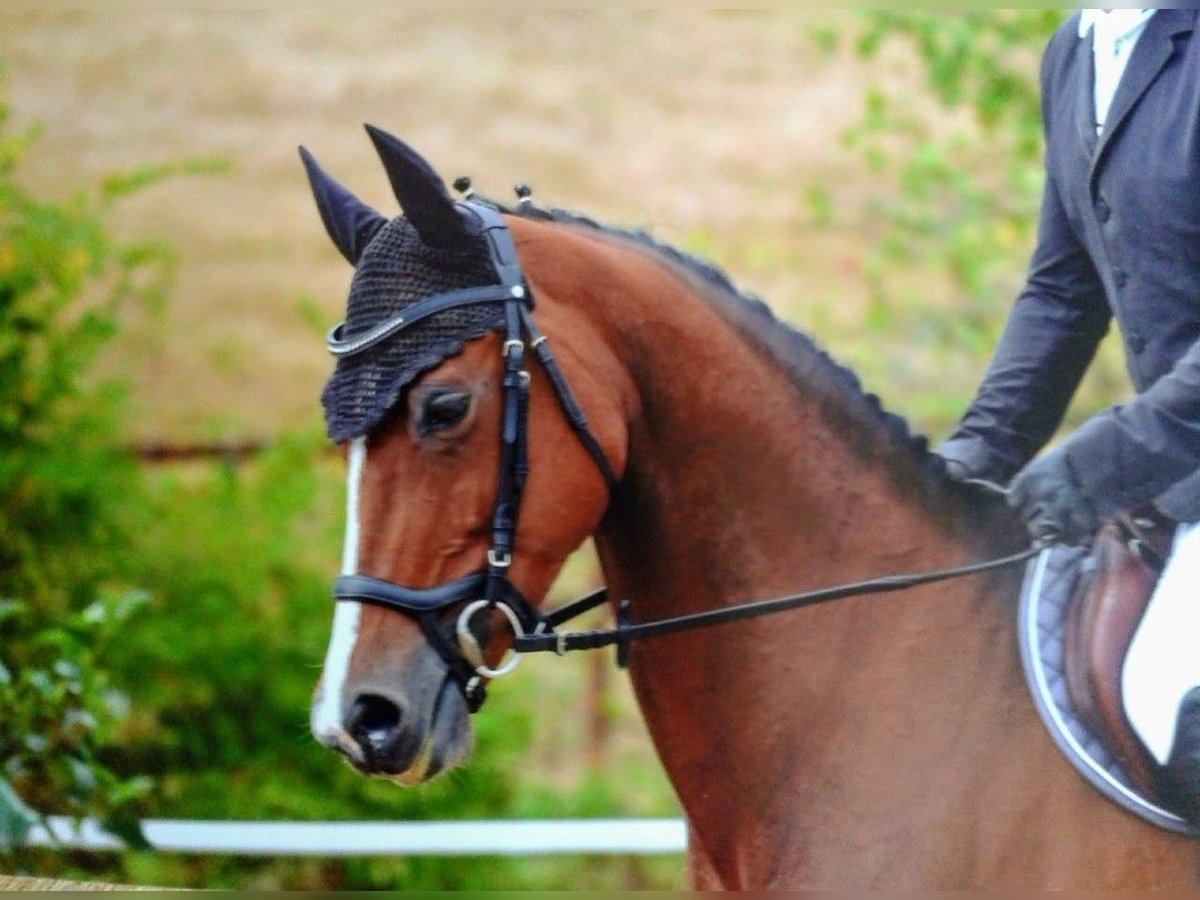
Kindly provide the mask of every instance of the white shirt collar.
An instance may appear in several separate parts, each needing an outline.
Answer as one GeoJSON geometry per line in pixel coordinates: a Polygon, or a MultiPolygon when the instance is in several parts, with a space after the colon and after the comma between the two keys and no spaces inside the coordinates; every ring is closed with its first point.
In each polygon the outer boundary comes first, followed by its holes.
{"type": "Polygon", "coordinates": [[[1086,37],[1101,16],[1108,18],[1113,26],[1112,33],[1117,36],[1125,35],[1137,28],[1151,16],[1156,10],[1150,9],[1112,9],[1107,12],[1102,9],[1082,9],[1079,22],[1078,35],[1082,40],[1086,37]]]}

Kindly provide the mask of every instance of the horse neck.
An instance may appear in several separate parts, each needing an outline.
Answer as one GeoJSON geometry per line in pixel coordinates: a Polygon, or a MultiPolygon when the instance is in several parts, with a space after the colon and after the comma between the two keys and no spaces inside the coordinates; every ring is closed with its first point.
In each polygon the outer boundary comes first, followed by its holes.
{"type": "MultiPolygon", "coordinates": [[[[652,254],[595,240],[581,247],[585,302],[595,321],[592,339],[621,360],[634,388],[627,399],[628,461],[620,493],[596,538],[611,592],[630,601],[637,622],[887,574],[952,566],[1012,547],[951,503],[938,501],[937,479],[921,474],[921,457],[888,428],[870,402],[837,385],[837,370],[814,349],[810,360],[787,362],[791,338],[778,326],[748,321],[761,314],[737,298],[719,298],[652,254]]],[[[909,592],[901,598],[872,597],[640,642],[631,649],[630,674],[651,733],[694,831],[725,883],[763,883],[763,873],[799,864],[788,854],[818,852],[784,833],[804,825],[799,796],[823,789],[886,827],[900,800],[879,790],[896,766],[940,764],[936,734],[896,741],[897,723],[922,722],[934,733],[943,718],[1009,709],[1020,687],[1009,618],[1017,571],[909,592]],[[851,745],[858,749],[850,767],[835,759],[851,745]],[[869,810],[866,798],[879,798],[885,809],[869,810]]],[[[1032,719],[1022,712],[1010,732],[1028,738],[1032,719]]],[[[1000,743],[1001,735],[982,727],[979,740],[1000,743]]]]}
{"type": "Polygon", "coordinates": [[[593,329],[587,339],[591,350],[576,355],[619,359],[626,426],[628,463],[620,493],[598,536],[608,576],[631,595],[654,593],[643,600],[657,614],[675,614],[778,591],[963,560],[988,547],[988,525],[969,513],[954,488],[928,472],[923,452],[864,395],[851,376],[803,339],[745,301],[703,283],[653,250],[609,236],[587,240],[572,234],[574,245],[558,258],[583,257],[571,273],[576,308],[588,309],[593,329]]]}

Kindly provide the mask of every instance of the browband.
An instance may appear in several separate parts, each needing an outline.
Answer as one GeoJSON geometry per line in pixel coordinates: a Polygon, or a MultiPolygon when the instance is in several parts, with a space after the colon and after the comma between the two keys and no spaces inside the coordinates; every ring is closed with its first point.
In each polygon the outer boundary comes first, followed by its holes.
{"type": "Polygon", "coordinates": [[[381,323],[359,337],[343,340],[344,321],[331,329],[326,338],[327,347],[330,353],[337,357],[351,356],[370,349],[404,329],[428,317],[456,307],[486,303],[500,303],[516,299],[528,304],[529,300],[523,287],[519,286],[497,285],[467,288],[436,295],[410,305],[394,317],[381,323]]]}

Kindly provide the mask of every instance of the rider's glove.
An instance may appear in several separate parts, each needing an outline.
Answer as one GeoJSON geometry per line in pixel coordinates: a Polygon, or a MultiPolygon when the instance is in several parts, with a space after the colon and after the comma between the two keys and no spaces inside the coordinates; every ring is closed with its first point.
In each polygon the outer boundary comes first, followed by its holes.
{"type": "Polygon", "coordinates": [[[1049,543],[1059,542],[1074,546],[1088,546],[1098,529],[1098,517],[1091,502],[1084,493],[1064,449],[1058,448],[1031,462],[1013,480],[1008,501],[1020,514],[1034,539],[1049,543]]]}

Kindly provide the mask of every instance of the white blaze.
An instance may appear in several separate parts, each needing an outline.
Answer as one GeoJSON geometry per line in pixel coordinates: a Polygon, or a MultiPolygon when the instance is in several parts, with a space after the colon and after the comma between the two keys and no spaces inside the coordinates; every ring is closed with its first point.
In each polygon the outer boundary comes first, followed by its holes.
{"type": "MultiPolygon", "coordinates": [[[[357,639],[362,605],[354,602],[336,602],[332,632],[324,664],[322,688],[312,713],[311,729],[316,737],[333,737],[342,732],[342,693],[350,662],[357,639]]],[[[346,527],[343,554],[342,575],[357,574],[360,533],[359,510],[359,495],[363,470],[367,455],[366,438],[357,438],[350,444],[348,458],[347,501],[346,527]]]]}

